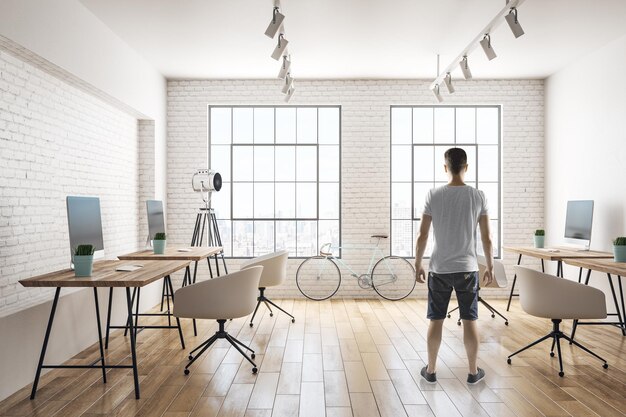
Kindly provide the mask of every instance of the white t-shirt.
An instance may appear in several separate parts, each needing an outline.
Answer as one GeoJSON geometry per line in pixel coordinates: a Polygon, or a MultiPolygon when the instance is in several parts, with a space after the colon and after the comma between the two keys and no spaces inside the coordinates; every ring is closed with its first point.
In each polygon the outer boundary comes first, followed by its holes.
{"type": "Polygon", "coordinates": [[[424,214],[431,216],[434,235],[434,246],[428,269],[435,273],[451,273],[477,271],[478,265],[476,256],[477,238],[477,227],[480,216],[488,214],[488,207],[484,192],[469,186],[453,186],[445,185],[430,190],[425,201],[424,214]]]}

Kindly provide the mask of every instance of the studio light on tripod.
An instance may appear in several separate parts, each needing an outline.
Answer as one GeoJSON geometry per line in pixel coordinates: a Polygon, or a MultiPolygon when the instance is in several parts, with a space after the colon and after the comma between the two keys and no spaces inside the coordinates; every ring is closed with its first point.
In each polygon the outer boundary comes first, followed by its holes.
{"type": "Polygon", "coordinates": [[[195,192],[219,192],[222,187],[222,178],[220,174],[213,170],[201,169],[196,171],[192,177],[192,187],[195,192]]]}

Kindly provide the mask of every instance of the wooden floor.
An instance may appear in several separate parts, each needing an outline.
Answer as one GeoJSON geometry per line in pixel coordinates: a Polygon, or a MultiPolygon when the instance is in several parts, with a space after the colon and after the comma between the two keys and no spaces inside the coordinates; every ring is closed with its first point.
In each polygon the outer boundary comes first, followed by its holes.
{"type": "MultiPolygon", "coordinates": [[[[280,300],[281,305],[296,316],[296,324],[280,313],[271,318],[265,308],[252,329],[244,318],[228,323],[228,331],[243,341],[250,342],[257,353],[258,375],[251,374],[251,366],[222,340],[193,365],[190,376],[182,374],[189,350],[215,332],[216,323],[199,321],[199,337],[193,337],[190,320],[184,321],[187,350],[181,350],[176,330],[145,330],[138,335],[138,347],[141,399],[134,400],[132,373],[126,369],[110,370],[107,385],[102,383],[100,370],[54,370],[43,377],[37,397],[33,402],[28,399],[29,386],[0,403],[0,415],[21,416],[238,416],[244,417],[313,416],[442,416],[622,416],[626,410],[626,340],[616,328],[591,326],[580,327],[576,338],[609,361],[610,369],[604,370],[599,361],[566,344],[562,346],[566,366],[564,379],[557,376],[558,359],[549,357],[549,341],[516,358],[510,367],[506,362],[507,354],[550,331],[550,322],[523,315],[515,302],[509,314],[510,325],[506,327],[500,318],[492,319],[481,306],[479,326],[481,333],[480,364],[487,372],[486,381],[473,387],[466,384],[467,370],[461,330],[454,319],[446,320],[436,385],[424,384],[418,375],[426,357],[426,337],[425,301],[384,302],[379,300],[339,300],[314,302],[299,300],[280,300]]],[[[109,349],[107,359],[110,363],[129,362],[128,339],[116,332],[109,349]]],[[[68,363],[84,363],[95,357],[98,349],[96,344],[68,363]]],[[[496,301],[492,304],[504,312],[505,301],[496,301]]]]}

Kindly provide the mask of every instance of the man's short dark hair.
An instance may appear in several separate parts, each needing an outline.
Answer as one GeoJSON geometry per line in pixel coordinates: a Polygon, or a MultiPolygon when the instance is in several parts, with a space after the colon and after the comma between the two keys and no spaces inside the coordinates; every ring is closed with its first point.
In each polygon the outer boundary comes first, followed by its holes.
{"type": "Polygon", "coordinates": [[[467,162],[467,154],[463,149],[459,148],[450,148],[445,152],[444,156],[448,170],[450,170],[453,175],[457,175],[464,169],[467,162]]]}

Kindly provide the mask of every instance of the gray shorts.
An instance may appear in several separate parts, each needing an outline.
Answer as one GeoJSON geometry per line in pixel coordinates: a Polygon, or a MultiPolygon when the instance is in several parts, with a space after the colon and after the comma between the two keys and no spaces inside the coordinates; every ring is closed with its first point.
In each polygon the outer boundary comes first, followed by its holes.
{"type": "Polygon", "coordinates": [[[459,305],[460,318],[463,320],[477,320],[478,316],[478,289],[479,275],[477,271],[467,272],[440,274],[429,272],[428,277],[428,305],[427,318],[433,320],[440,320],[446,317],[451,294],[453,288],[455,290],[459,305]]]}

